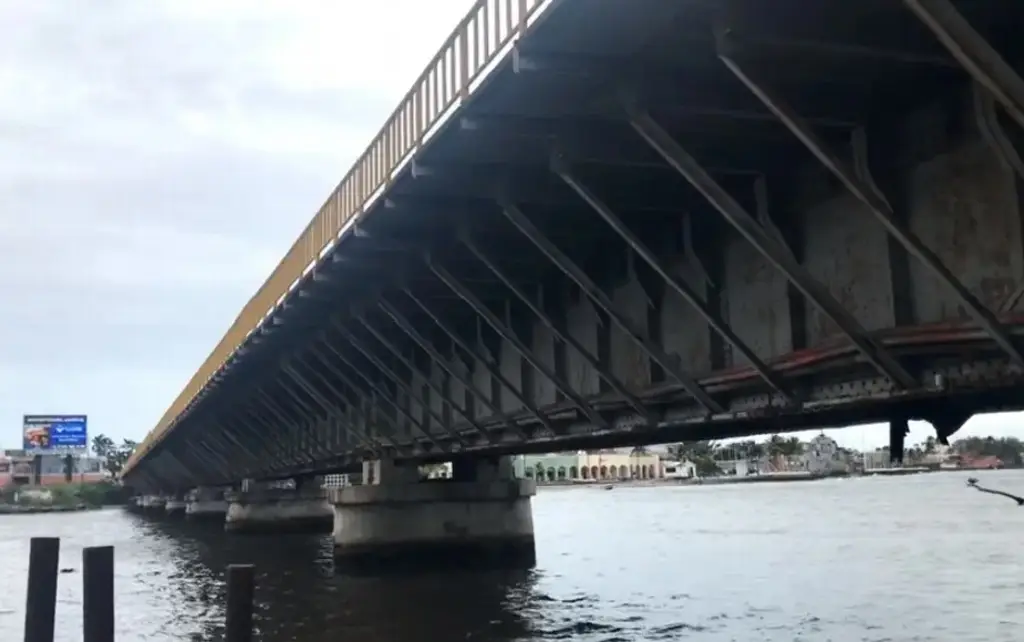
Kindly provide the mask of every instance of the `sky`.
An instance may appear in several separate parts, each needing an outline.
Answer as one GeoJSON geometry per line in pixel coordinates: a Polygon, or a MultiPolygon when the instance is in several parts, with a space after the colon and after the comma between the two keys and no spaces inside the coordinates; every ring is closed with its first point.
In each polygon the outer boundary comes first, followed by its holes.
{"type": "MultiPolygon", "coordinates": [[[[9,26],[0,42],[0,292],[4,296],[0,324],[0,447],[19,448],[23,414],[88,414],[90,433],[140,440],[153,426],[379,127],[470,5],[470,0],[382,0],[375,2],[248,0],[95,0],[86,11],[69,11],[67,2],[0,0],[0,23],[9,26]]],[[[843,445],[861,448],[884,444],[886,432],[879,426],[844,430],[835,435],[843,445]]],[[[1011,434],[1020,418],[973,419],[964,433],[1011,434]]],[[[923,441],[928,428],[915,425],[911,441],[923,441]]]]}
{"type": "MultiPolygon", "coordinates": [[[[840,446],[862,451],[888,446],[888,424],[866,424],[825,430],[805,431],[801,433],[793,433],[804,439],[808,439],[822,432],[835,440],[840,446]]],[[[962,428],[950,439],[952,440],[974,436],[1013,437],[1024,438],[1024,413],[992,413],[985,415],[977,415],[968,420],[962,428]]],[[[910,432],[904,441],[907,446],[923,443],[927,438],[936,436],[934,430],[929,423],[921,421],[912,421],[909,426],[910,432]]],[[[762,441],[767,438],[758,438],[762,441]]]]}
{"type": "Polygon", "coordinates": [[[152,427],[373,136],[471,4],[470,0],[381,0],[377,2],[249,0],[96,0],[80,12],[57,0],[0,0],[0,61],[0,330],[0,447],[19,448],[23,414],[88,414],[90,433],[141,439],[152,427]]]}

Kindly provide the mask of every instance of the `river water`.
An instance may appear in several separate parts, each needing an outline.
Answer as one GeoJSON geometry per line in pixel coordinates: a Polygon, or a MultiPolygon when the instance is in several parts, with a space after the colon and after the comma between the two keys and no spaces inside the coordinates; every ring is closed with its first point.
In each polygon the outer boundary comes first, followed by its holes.
{"type": "MultiPolygon", "coordinates": [[[[218,640],[222,634],[223,570],[228,563],[256,563],[259,639],[265,642],[346,642],[429,642],[541,640],[620,641],[667,640],[1000,641],[1020,640],[1024,623],[1024,510],[1008,500],[964,488],[965,473],[944,473],[918,476],[730,486],[541,490],[534,503],[539,566],[531,572],[446,574],[359,579],[333,576],[330,537],[229,537],[214,527],[200,529],[181,523],[154,523],[117,510],[66,515],[0,517],[0,559],[6,580],[0,586],[0,640],[21,641],[29,537],[39,535],[62,537],[61,566],[74,570],[59,577],[58,640],[81,640],[81,547],[92,545],[116,545],[117,630],[120,641],[218,640]]],[[[1024,494],[1024,472],[977,473],[985,484],[1024,494]]]]}

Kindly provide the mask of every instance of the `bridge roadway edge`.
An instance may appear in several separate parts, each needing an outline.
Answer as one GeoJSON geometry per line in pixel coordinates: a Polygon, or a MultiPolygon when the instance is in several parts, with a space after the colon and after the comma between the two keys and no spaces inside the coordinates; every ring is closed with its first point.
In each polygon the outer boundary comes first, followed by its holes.
{"type": "MultiPolygon", "coordinates": [[[[470,407],[465,387],[448,377],[444,394],[426,393],[423,405],[402,391],[410,418],[389,408],[392,426],[361,427],[377,449],[422,460],[452,458],[460,441],[464,452],[495,453],[588,444],[622,444],[679,436],[708,438],[743,434],[746,429],[781,431],[809,426],[807,422],[887,418],[894,413],[928,419],[940,402],[976,410],[1009,408],[1022,371],[978,322],[967,320],[962,302],[913,258],[901,268],[900,247],[889,242],[883,228],[872,226],[863,204],[835,189],[817,164],[800,159],[805,193],[775,198],[761,222],[785,237],[805,236],[788,244],[807,271],[823,281],[872,342],[883,346],[914,378],[917,390],[901,390],[847,340],[833,319],[793,292],[793,283],[751,245],[719,228],[690,230],[699,243],[658,255],[678,259],[675,269],[710,302],[716,297],[720,314],[757,356],[785,378],[804,404],[793,413],[779,404],[778,396],[764,389],[748,362],[715,333],[686,330],[707,325],[669,287],[656,286],[638,257],[612,250],[608,236],[589,241],[610,265],[584,264],[591,274],[599,273],[616,309],[694,371],[713,373],[696,379],[728,412],[702,413],[678,384],[666,381],[663,365],[584,296],[571,301],[557,318],[596,358],[597,367],[553,340],[544,323],[522,328],[536,359],[567,380],[611,427],[598,430],[541,374],[502,339],[495,344],[499,373],[533,398],[559,430],[554,435],[535,429],[536,420],[508,386],[494,386],[495,372],[472,362],[472,382],[496,392],[490,401],[531,441],[518,441],[508,422],[470,407]],[[659,423],[631,430],[629,406],[609,390],[609,378],[623,380],[648,408],[657,409],[659,423]],[[482,436],[465,421],[449,420],[455,438],[435,416],[455,403],[488,433],[482,436]],[[716,237],[723,251],[716,256],[700,256],[716,237]],[[798,202],[806,204],[793,221],[787,219],[798,202]],[[427,426],[426,436],[416,437],[415,422],[427,426]],[[386,445],[389,436],[401,441],[397,447],[386,445]]],[[[1003,307],[1021,286],[1019,181],[987,144],[977,125],[971,90],[946,70],[928,69],[922,75],[953,88],[954,99],[899,108],[903,122],[868,128],[873,158],[895,157],[895,167],[873,167],[871,174],[914,232],[931,245],[985,307],[995,310],[1003,327],[1016,335],[1019,319],[1003,307]]],[[[317,397],[368,398],[366,392],[331,379],[296,394],[303,384],[270,382],[278,390],[269,401],[240,395],[231,398],[264,416],[258,431],[223,425],[227,392],[193,417],[172,451],[155,452],[160,477],[185,481],[190,477],[172,459],[193,464],[213,455],[190,451],[183,439],[214,427],[257,444],[274,425],[288,443],[307,443],[307,464],[293,458],[277,469],[249,470],[265,475],[282,475],[350,464],[370,454],[352,440],[323,431],[320,436],[333,441],[318,453],[299,427],[286,425],[317,397]]],[[[455,148],[441,143],[422,159],[417,179],[396,181],[391,210],[444,215],[453,194],[442,189],[474,175],[460,164],[455,148]]],[[[638,207],[615,193],[612,174],[594,175],[573,165],[587,183],[607,189],[603,196],[640,232],[672,200],[693,210],[695,198],[657,181],[663,198],[638,207]]],[[[533,220],[553,203],[570,227],[601,223],[593,213],[571,211],[557,190],[516,191],[510,189],[533,220]]],[[[641,149],[614,141],[589,147],[589,163],[629,174],[610,154],[617,147],[628,162],[650,162],[641,149]]],[[[346,271],[332,264],[308,290],[314,297],[343,290],[346,271]]],[[[751,211],[763,209],[734,171],[721,179],[751,211]]],[[[382,225],[352,248],[373,247],[374,242],[409,239],[382,225]]],[[[221,463],[241,472],[245,461],[268,463],[276,446],[264,443],[267,450],[221,463]]],[[[794,159],[792,147],[759,128],[754,134],[774,151],[794,159]]],[[[449,268],[465,258],[443,242],[430,240],[449,268]]],[[[528,129],[537,123],[505,115],[501,127],[528,129]]],[[[492,150],[503,133],[486,132],[476,150],[492,150]]],[[[350,249],[354,263],[382,256],[377,250],[350,249]]],[[[446,378],[435,360],[425,359],[428,377],[446,378]]],[[[329,370],[298,364],[308,381],[329,370]]],[[[791,93],[806,113],[822,104],[791,93]]],[[[550,290],[565,286],[548,273],[538,280],[550,290]]],[[[777,174],[767,188],[794,191],[795,181],[780,185],[777,174]]],[[[646,243],[676,228],[670,225],[643,236],[646,243]]],[[[564,231],[545,226],[544,233],[564,243],[564,231]]],[[[495,253],[502,269],[513,270],[513,259],[495,253]]],[[[531,247],[502,237],[501,242],[523,251],[531,247]]],[[[336,332],[330,340],[357,356],[336,332]]],[[[478,201],[461,199],[482,216],[478,201]]],[[[487,252],[497,252],[478,228],[487,252]]],[[[520,186],[536,175],[524,172],[519,175],[520,186]]],[[[464,281],[480,268],[456,273],[464,281]]],[[[223,446],[206,447],[228,457],[223,446]]]]}

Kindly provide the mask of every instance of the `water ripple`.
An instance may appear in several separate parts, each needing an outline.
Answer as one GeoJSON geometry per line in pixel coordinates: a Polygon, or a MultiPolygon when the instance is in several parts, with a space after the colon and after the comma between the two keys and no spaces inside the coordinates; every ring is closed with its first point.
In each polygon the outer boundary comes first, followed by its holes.
{"type": "MultiPolygon", "coordinates": [[[[225,567],[232,562],[257,564],[256,621],[262,642],[333,642],[339,639],[409,642],[576,640],[583,642],[785,640],[1008,642],[1017,638],[1024,621],[1018,547],[1024,514],[1003,502],[962,490],[963,475],[945,474],[903,478],[705,488],[618,488],[612,493],[542,491],[534,501],[539,568],[519,573],[459,573],[425,576],[353,579],[333,576],[330,538],[288,537],[229,537],[217,528],[197,529],[183,524],[151,523],[117,511],[65,515],[0,517],[0,557],[10,580],[0,587],[0,639],[20,640],[29,536],[62,536],[61,567],[79,571],[82,546],[115,545],[118,638],[151,642],[222,639],[225,567]]],[[[76,571],[59,577],[58,642],[81,640],[81,575],[76,571]]],[[[1024,489],[1024,473],[991,473],[993,486],[1024,489]]]]}

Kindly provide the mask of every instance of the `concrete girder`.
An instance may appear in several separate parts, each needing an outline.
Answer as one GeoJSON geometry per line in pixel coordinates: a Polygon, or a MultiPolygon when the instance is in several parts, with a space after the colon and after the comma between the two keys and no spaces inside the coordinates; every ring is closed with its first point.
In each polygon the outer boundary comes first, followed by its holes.
{"type": "Polygon", "coordinates": [[[915,257],[943,283],[950,288],[969,315],[990,334],[999,347],[1019,366],[1024,367],[1024,355],[996,316],[975,297],[931,249],[924,244],[909,228],[897,221],[891,205],[878,189],[857,176],[857,172],[830,150],[807,122],[785,102],[782,97],[761,80],[754,78],[747,65],[741,63],[739,57],[742,45],[731,31],[727,29],[718,33],[718,53],[725,66],[784,123],[822,165],[830,172],[859,200],[868,208],[889,234],[896,238],[909,254],[915,257]]]}
{"type": "MultiPolygon", "coordinates": [[[[262,430],[258,432],[262,441],[272,443],[279,451],[283,455],[297,462],[308,460],[308,455],[292,449],[291,445],[282,435],[282,427],[290,428],[291,421],[285,421],[280,424],[276,424],[267,419],[264,413],[259,411],[259,406],[266,405],[259,403],[270,397],[264,390],[255,390],[256,394],[252,397],[253,405],[239,407],[238,411],[243,417],[245,426],[256,425],[262,426],[262,430]]],[[[249,430],[251,435],[257,432],[249,430]]]]}
{"type": "Polygon", "coordinates": [[[702,298],[681,279],[673,275],[669,271],[649,248],[634,234],[614,212],[575,175],[567,162],[556,155],[553,159],[552,168],[621,238],[634,251],[677,293],[700,313],[710,327],[742,354],[770,387],[780,394],[785,402],[791,404],[796,402],[788,387],[776,373],[761,359],[754,352],[713,309],[706,305],[702,298]]]}
{"type": "Polygon", "coordinates": [[[222,422],[212,422],[203,424],[204,430],[204,438],[215,447],[231,454],[229,461],[233,468],[240,467],[243,473],[247,474],[255,470],[255,466],[263,460],[259,454],[249,448],[248,444],[236,442],[229,428],[224,426],[222,422]]]}
{"type": "MultiPolygon", "coordinates": [[[[412,397],[452,437],[461,440],[450,420],[433,410],[430,402],[405,383],[401,377],[376,357],[368,346],[357,339],[352,331],[335,321],[334,326],[355,349],[365,354],[370,361],[402,391],[412,397]]],[[[422,373],[382,335],[366,324],[362,323],[378,342],[396,357],[402,366],[406,367],[414,377],[420,377],[430,389],[453,408],[458,408],[454,401],[435,384],[430,377],[422,373]]],[[[493,442],[486,430],[459,408],[458,414],[485,439],[493,442]]]]}
{"type": "MultiPolygon", "coordinates": [[[[337,413],[337,408],[313,389],[307,386],[305,381],[299,378],[287,362],[282,362],[282,376],[279,382],[282,388],[286,387],[285,379],[290,379],[301,392],[308,396],[312,404],[319,408],[319,413],[313,408],[310,416],[299,419],[293,419],[286,424],[294,428],[292,443],[297,452],[304,452],[313,456],[314,461],[331,454],[333,446],[325,443],[320,439],[320,428],[337,413]]],[[[267,397],[262,397],[261,401],[282,421],[287,421],[285,411],[267,397]]]]}
{"type": "Polygon", "coordinates": [[[204,447],[194,439],[188,442],[184,447],[188,450],[182,454],[182,458],[188,463],[196,462],[199,466],[201,471],[199,478],[206,479],[211,479],[216,475],[216,471],[223,470],[223,466],[228,462],[223,457],[217,456],[216,452],[208,447],[204,447]]]}
{"type": "MultiPolygon", "coordinates": [[[[374,355],[372,350],[361,341],[346,327],[333,318],[331,322],[335,330],[339,332],[350,345],[365,356],[371,364],[396,386],[398,390],[419,404],[432,419],[438,423],[451,438],[459,442],[464,449],[468,444],[458,432],[454,429],[449,420],[433,409],[432,405],[403,381],[402,377],[380,359],[374,355]]],[[[469,424],[484,437],[488,437],[487,432],[478,424],[470,419],[469,424]]],[[[423,377],[428,387],[432,385],[429,377],[423,377]]]]}
{"type": "MultiPolygon", "coordinates": [[[[252,430],[252,419],[246,416],[239,417],[237,407],[235,413],[222,416],[218,422],[223,428],[221,435],[237,449],[247,452],[256,461],[263,463],[268,461],[295,463],[300,463],[289,455],[287,448],[279,440],[274,429],[265,427],[261,430],[252,430]],[[253,451],[250,446],[258,448],[259,452],[253,451]],[[270,435],[274,435],[274,440],[270,439],[270,435]]],[[[259,468],[255,471],[261,472],[259,468]]]]}
{"type": "Polygon", "coordinates": [[[323,394],[316,392],[316,385],[313,381],[302,374],[294,366],[284,365],[283,368],[311,393],[320,396],[322,404],[329,409],[329,417],[340,424],[345,433],[352,439],[353,444],[360,444],[369,454],[380,457],[381,453],[379,446],[370,440],[346,420],[346,411],[349,405],[337,392],[328,387],[329,393],[323,394]],[[330,394],[335,400],[329,399],[325,394],[330,394]],[[339,400],[342,404],[340,407],[337,403],[339,400]]]}
{"type": "Polygon", "coordinates": [[[548,379],[564,395],[598,428],[609,428],[608,423],[571,385],[535,356],[529,348],[515,335],[514,331],[489,310],[478,297],[435,260],[428,257],[428,268],[478,314],[481,319],[514,348],[514,350],[536,370],[548,379]]]}
{"type": "Polygon", "coordinates": [[[535,404],[524,396],[512,382],[478,349],[473,347],[462,337],[438,314],[420,298],[416,296],[408,289],[403,289],[403,294],[417,306],[433,323],[437,325],[448,338],[464,352],[469,355],[484,368],[486,372],[516,399],[534,418],[545,430],[550,435],[558,434],[552,422],[537,408],[535,404]]]}
{"type": "Polygon", "coordinates": [[[905,4],[976,81],[987,89],[1003,106],[1020,127],[1024,127],[1024,80],[999,54],[980,33],[976,31],[949,0],[903,0],[905,4]]]}
{"type": "MultiPolygon", "coordinates": [[[[415,377],[423,380],[433,393],[443,400],[450,408],[479,433],[490,443],[496,443],[490,433],[486,430],[440,386],[434,382],[433,377],[421,371],[388,339],[362,316],[356,316],[355,321],[361,325],[382,345],[397,358],[401,364],[415,377]]],[[[446,376],[450,376],[448,368],[444,367],[443,362],[439,362],[446,376]]]]}
{"type": "Polygon", "coordinates": [[[980,132],[991,149],[997,154],[1004,165],[1015,173],[1019,179],[1024,179],[1024,161],[1000,122],[996,108],[994,96],[980,84],[974,81],[972,88],[973,107],[975,114],[975,121],[980,132]]]}
{"type": "Polygon", "coordinates": [[[284,407],[275,402],[268,394],[260,397],[256,400],[263,403],[263,407],[285,424],[293,426],[299,438],[306,437],[310,442],[305,445],[311,447],[316,451],[329,452],[317,436],[318,428],[324,421],[332,416],[337,410],[336,406],[325,399],[316,389],[311,387],[295,373],[288,360],[283,360],[281,364],[281,375],[278,380],[280,387],[296,400],[303,395],[308,398],[307,408],[311,408],[310,414],[303,417],[290,417],[284,407]]]}
{"type": "MultiPolygon", "coordinates": [[[[369,429],[371,423],[369,418],[363,410],[367,405],[367,399],[360,394],[358,386],[348,377],[321,355],[311,352],[305,359],[298,359],[298,365],[306,367],[308,376],[315,378],[341,402],[349,413],[357,415],[359,420],[369,429]],[[318,367],[313,366],[314,361],[339,381],[340,385],[328,380],[318,367]]],[[[366,430],[360,430],[355,426],[349,424],[356,435],[361,435],[361,439],[376,451],[380,452],[382,448],[391,448],[396,456],[408,455],[409,451],[395,440],[389,437],[369,434],[366,430]]]]}
{"type": "Polygon", "coordinates": [[[469,231],[462,230],[459,237],[461,241],[479,261],[497,277],[499,281],[523,303],[528,309],[564,343],[571,347],[585,360],[589,363],[620,397],[643,418],[646,425],[652,425],[657,422],[654,417],[644,405],[642,401],[626,388],[625,384],[599,363],[599,359],[594,355],[559,324],[555,322],[518,286],[514,283],[510,277],[487,256],[474,241],[469,231]]]}
{"type": "Polygon", "coordinates": [[[589,298],[608,315],[610,319],[624,331],[629,338],[639,346],[695,398],[694,399],[710,414],[722,412],[722,406],[702,389],[692,376],[681,370],[667,354],[639,331],[624,317],[614,310],[614,305],[589,277],[543,235],[515,205],[507,201],[498,203],[505,217],[525,236],[553,263],[586,292],[589,298]]]}
{"type": "MultiPolygon", "coordinates": [[[[655,56],[642,54],[629,56],[578,54],[565,51],[532,51],[517,45],[513,51],[513,71],[519,75],[543,73],[548,75],[601,80],[611,78],[618,82],[628,79],[635,79],[650,87],[670,86],[674,78],[706,74],[713,66],[713,58],[693,55],[667,62],[655,56]]],[[[865,45],[860,43],[817,40],[787,34],[759,35],[755,41],[765,56],[781,62],[791,58],[805,59],[810,56],[819,64],[858,62],[872,64],[901,65],[942,69],[957,69],[956,61],[941,51],[909,49],[901,45],[865,45]]],[[[689,49],[702,55],[713,46],[712,38],[705,33],[690,33],[673,39],[677,47],[682,42],[693,46],[689,49]]],[[[807,72],[796,67],[779,64],[788,79],[803,80],[807,72]]],[[[839,85],[852,82],[841,75],[825,75],[818,81],[826,84],[839,85]]],[[[704,113],[700,106],[702,95],[690,101],[697,113],[704,113]]],[[[737,101],[740,109],[745,108],[740,97],[737,101]]],[[[664,103],[655,101],[652,106],[660,107],[664,103]]]]}
{"type": "MultiPolygon", "coordinates": [[[[361,379],[365,382],[375,396],[372,397],[375,406],[377,400],[383,400],[410,423],[426,440],[432,446],[444,452],[452,452],[452,450],[443,448],[437,440],[436,435],[434,435],[407,410],[395,402],[387,391],[383,389],[357,366],[351,360],[340,352],[327,337],[322,337],[321,342],[333,356],[346,366],[361,379]]],[[[382,412],[381,416],[387,417],[392,426],[397,429],[397,425],[391,421],[387,414],[382,412]]]]}
{"type": "Polygon", "coordinates": [[[662,154],[667,162],[678,170],[726,219],[729,223],[772,263],[817,307],[832,320],[875,367],[903,389],[917,387],[917,382],[888,352],[882,345],[869,336],[859,322],[837,302],[830,292],[796,261],[786,248],[771,235],[725,190],[647,113],[637,106],[626,104],[631,121],[639,135],[662,154]]]}
{"type": "MultiPolygon", "coordinates": [[[[520,440],[525,441],[527,437],[517,424],[508,418],[491,400],[489,396],[481,391],[473,381],[451,365],[420,332],[399,312],[382,297],[376,304],[392,322],[406,334],[432,361],[435,366],[444,370],[448,376],[460,383],[477,402],[482,403],[496,420],[503,422],[510,431],[517,435],[520,440]]],[[[365,317],[359,317],[359,321],[369,328],[370,324],[365,317]]]]}

